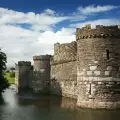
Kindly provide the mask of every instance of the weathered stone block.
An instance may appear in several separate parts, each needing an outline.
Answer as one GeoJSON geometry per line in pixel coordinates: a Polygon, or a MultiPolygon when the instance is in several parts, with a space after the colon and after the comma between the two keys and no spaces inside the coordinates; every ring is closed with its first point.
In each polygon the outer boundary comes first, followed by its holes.
{"type": "Polygon", "coordinates": [[[87,75],[92,75],[93,74],[92,71],[87,71],[87,75]]]}
{"type": "Polygon", "coordinates": [[[97,69],[97,66],[90,66],[90,70],[93,71],[97,69]]]}
{"type": "Polygon", "coordinates": [[[94,71],[94,73],[97,77],[98,76],[100,75],[100,71],[94,71]]]}
{"type": "Polygon", "coordinates": [[[94,81],[99,81],[99,77],[94,77],[94,81]]]}
{"type": "Polygon", "coordinates": [[[108,72],[110,70],[112,70],[112,66],[108,66],[107,68],[108,72]]]}
{"type": "Polygon", "coordinates": [[[105,71],[105,75],[108,76],[110,75],[110,71],[105,71]]]}
{"type": "Polygon", "coordinates": [[[98,82],[99,85],[103,83],[102,82],[98,82]]]}
{"type": "Polygon", "coordinates": [[[99,61],[94,61],[95,64],[99,63],[97,62],[99,61]]]}

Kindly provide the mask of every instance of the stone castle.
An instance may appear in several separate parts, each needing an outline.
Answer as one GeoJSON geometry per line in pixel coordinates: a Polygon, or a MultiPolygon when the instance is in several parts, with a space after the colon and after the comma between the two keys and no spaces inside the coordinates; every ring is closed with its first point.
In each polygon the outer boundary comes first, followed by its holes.
{"type": "Polygon", "coordinates": [[[77,99],[77,104],[79,107],[94,108],[120,108],[120,25],[112,26],[104,26],[98,25],[93,30],[90,25],[86,25],[85,27],[76,29],[76,40],[70,43],[62,44],[56,43],[54,46],[54,56],[48,55],[33,56],[34,64],[32,67],[30,62],[21,61],[20,60],[16,66],[16,84],[18,89],[18,93],[26,89],[30,89],[36,93],[48,93],[55,94],[61,96],[69,97],[77,99]]]}

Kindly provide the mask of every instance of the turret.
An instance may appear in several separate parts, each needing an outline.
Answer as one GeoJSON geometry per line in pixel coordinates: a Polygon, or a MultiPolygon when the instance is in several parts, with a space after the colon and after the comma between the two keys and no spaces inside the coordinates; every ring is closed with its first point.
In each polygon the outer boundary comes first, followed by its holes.
{"type": "Polygon", "coordinates": [[[50,67],[50,60],[52,56],[50,55],[41,55],[39,56],[33,56],[34,66],[34,71],[41,71],[41,72],[45,70],[47,70],[48,71],[50,67]]]}
{"type": "Polygon", "coordinates": [[[49,91],[50,83],[50,60],[52,56],[50,55],[42,55],[38,56],[33,56],[34,66],[33,70],[34,68],[34,76],[33,83],[34,89],[33,87],[34,91],[39,92],[44,92],[42,91],[46,92],[49,91]]]}

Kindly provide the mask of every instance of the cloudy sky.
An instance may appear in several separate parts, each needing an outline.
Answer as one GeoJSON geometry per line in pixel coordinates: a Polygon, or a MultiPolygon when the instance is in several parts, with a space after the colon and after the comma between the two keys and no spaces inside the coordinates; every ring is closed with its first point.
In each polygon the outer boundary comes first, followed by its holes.
{"type": "Polygon", "coordinates": [[[54,43],[58,42],[61,43],[70,42],[75,40],[75,33],[76,27],[82,27],[86,24],[91,24],[93,28],[94,27],[99,24],[106,25],[111,25],[120,24],[120,1],[118,0],[98,0],[100,1],[94,0],[83,0],[79,2],[81,0],[72,0],[74,1],[62,0],[58,1],[52,0],[42,0],[44,1],[38,0],[0,0],[0,48],[2,48],[2,51],[6,53],[8,61],[7,66],[12,66],[13,65],[19,61],[23,60],[27,61],[32,61],[32,57],[35,55],[48,54],[53,54],[54,43]]]}

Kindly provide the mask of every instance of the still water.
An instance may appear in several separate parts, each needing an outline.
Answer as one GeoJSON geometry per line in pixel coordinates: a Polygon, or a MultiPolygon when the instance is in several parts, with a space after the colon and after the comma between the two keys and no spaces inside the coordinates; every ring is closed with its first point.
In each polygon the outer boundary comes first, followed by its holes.
{"type": "Polygon", "coordinates": [[[72,99],[64,98],[60,98],[53,96],[45,97],[41,96],[39,99],[35,99],[25,98],[17,96],[14,90],[12,89],[7,89],[3,95],[3,100],[0,106],[0,120],[120,120],[120,110],[113,110],[109,111],[101,110],[80,109],[76,108],[76,101],[72,99]]]}

